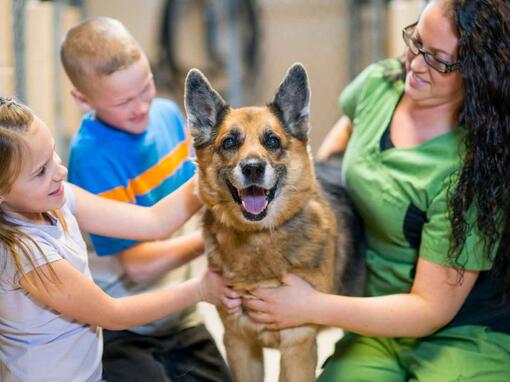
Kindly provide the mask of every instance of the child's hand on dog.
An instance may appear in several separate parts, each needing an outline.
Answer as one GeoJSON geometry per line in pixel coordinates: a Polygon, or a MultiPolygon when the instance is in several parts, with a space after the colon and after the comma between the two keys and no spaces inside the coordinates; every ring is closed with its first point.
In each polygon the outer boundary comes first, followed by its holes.
{"type": "Polygon", "coordinates": [[[225,280],[217,270],[209,268],[203,275],[199,285],[200,301],[205,301],[225,309],[230,314],[240,311],[242,302],[240,295],[228,286],[225,280]]]}
{"type": "Polygon", "coordinates": [[[318,293],[314,288],[303,279],[296,275],[290,273],[283,276],[282,280],[283,286],[265,289],[259,288],[250,291],[251,295],[257,298],[243,298],[243,304],[248,310],[248,314],[250,318],[259,323],[267,324],[267,328],[272,330],[300,326],[308,323],[312,323],[313,319],[311,314],[313,314],[312,304],[315,300],[318,293]]]}

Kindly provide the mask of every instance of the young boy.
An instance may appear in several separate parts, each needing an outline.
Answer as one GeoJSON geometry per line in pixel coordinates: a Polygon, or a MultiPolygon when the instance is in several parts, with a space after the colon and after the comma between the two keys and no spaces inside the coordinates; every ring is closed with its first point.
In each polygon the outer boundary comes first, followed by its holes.
{"type": "MultiPolygon", "coordinates": [[[[149,206],[177,188],[194,175],[195,168],[190,158],[190,143],[181,114],[174,102],[156,98],[153,78],[147,58],[136,41],[121,23],[111,18],[101,17],[84,20],[68,32],[61,46],[61,59],[66,72],[74,86],[72,95],[81,109],[90,112],[84,115],[80,128],[71,142],[69,166],[69,180],[93,193],[115,200],[149,206]]],[[[212,338],[193,310],[188,312],[127,331],[114,332],[104,329],[104,351],[103,358],[104,378],[109,381],[159,381],[178,380],[184,376],[186,381],[231,381],[227,367],[212,338]]],[[[109,294],[115,297],[128,296],[182,282],[190,276],[190,266],[179,267],[199,255],[203,249],[202,235],[198,231],[181,237],[155,242],[140,242],[90,235],[98,256],[89,261],[95,281],[109,294]]]]}

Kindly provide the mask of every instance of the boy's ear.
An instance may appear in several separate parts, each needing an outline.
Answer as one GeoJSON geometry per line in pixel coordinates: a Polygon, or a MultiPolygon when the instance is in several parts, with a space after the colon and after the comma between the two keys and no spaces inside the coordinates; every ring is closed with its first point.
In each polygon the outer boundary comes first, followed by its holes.
{"type": "Polygon", "coordinates": [[[225,114],[229,110],[229,106],[219,94],[213,89],[204,75],[198,69],[192,69],[188,74],[185,81],[185,107],[187,118],[187,122],[193,139],[193,143],[196,148],[204,147],[212,143],[216,136],[218,127],[225,114]]]}
{"type": "Polygon", "coordinates": [[[307,74],[305,69],[301,64],[297,63],[291,66],[276,93],[272,102],[268,105],[277,116],[283,124],[285,129],[293,136],[303,141],[307,140],[310,127],[309,124],[310,100],[311,93],[307,74]]]}
{"type": "Polygon", "coordinates": [[[93,110],[93,108],[89,103],[86,96],[82,94],[82,93],[75,89],[71,89],[70,93],[78,107],[82,113],[85,113],[93,110]]]}

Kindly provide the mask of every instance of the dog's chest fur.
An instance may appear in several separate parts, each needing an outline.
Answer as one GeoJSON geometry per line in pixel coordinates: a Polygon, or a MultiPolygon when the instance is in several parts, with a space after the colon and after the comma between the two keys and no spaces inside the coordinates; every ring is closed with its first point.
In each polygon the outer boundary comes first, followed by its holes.
{"type": "Polygon", "coordinates": [[[301,210],[286,222],[278,227],[256,231],[242,231],[223,224],[216,219],[213,212],[207,210],[204,216],[204,231],[206,238],[206,250],[210,264],[220,268],[225,277],[232,283],[235,289],[241,292],[256,287],[268,287],[280,285],[279,280],[284,273],[291,272],[301,275],[315,287],[321,290],[330,290],[332,286],[331,272],[335,250],[336,234],[336,226],[334,218],[321,194],[314,191],[301,210]],[[320,279],[313,276],[320,273],[320,279]]]}

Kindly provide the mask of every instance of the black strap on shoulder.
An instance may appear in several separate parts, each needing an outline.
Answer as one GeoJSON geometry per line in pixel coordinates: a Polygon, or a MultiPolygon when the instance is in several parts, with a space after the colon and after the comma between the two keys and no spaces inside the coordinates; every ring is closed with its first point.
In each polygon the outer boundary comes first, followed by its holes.
{"type": "Polygon", "coordinates": [[[390,129],[390,125],[389,123],[383,134],[381,137],[380,144],[380,150],[382,151],[396,147],[394,145],[394,144],[391,139],[390,129]]]}
{"type": "Polygon", "coordinates": [[[404,220],[403,231],[405,237],[411,247],[411,248],[418,249],[420,245],[421,241],[421,236],[424,224],[427,222],[427,217],[425,212],[421,210],[412,203],[410,203],[407,209],[404,220]]]}

